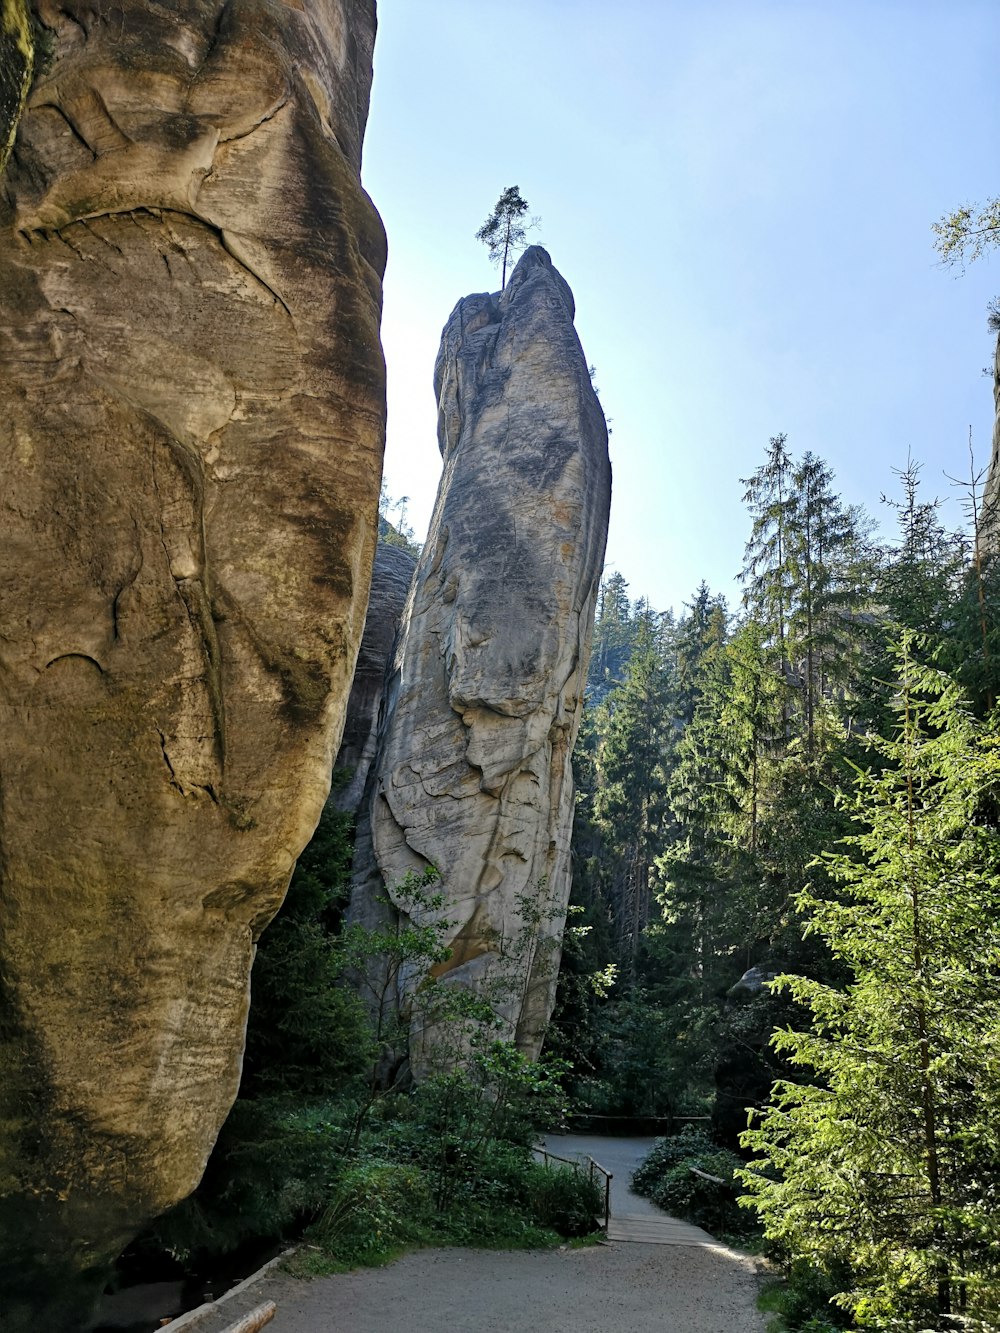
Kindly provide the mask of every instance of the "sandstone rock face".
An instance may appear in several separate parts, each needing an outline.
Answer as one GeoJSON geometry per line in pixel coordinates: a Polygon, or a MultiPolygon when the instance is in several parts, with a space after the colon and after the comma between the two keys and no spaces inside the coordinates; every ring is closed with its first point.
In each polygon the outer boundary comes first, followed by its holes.
{"type": "Polygon", "coordinates": [[[384,678],[395,646],[397,633],[416,565],[416,558],[405,549],[380,542],[376,549],[366,621],[348,704],[342,740],[334,769],[344,773],[344,785],[335,784],[330,799],[339,810],[356,811],[361,803],[368,774],[376,752],[377,733],[384,678]]]}
{"type": "Polygon", "coordinates": [[[986,480],[980,524],[980,537],[984,550],[995,556],[1000,550],[1000,335],[998,335],[994,361],[994,390],[995,420],[992,441],[991,458],[986,480]]]}
{"type": "Polygon", "coordinates": [[[77,1329],[104,1267],[137,1227],[194,1188],[238,1085],[254,940],[281,902],[291,869],[323,807],[361,634],[374,545],[384,427],[384,373],[378,334],[385,234],[358,180],[375,28],[374,0],[319,0],[310,6],[273,0],[38,0],[54,51],[35,81],[0,190],[0,881],[0,1304],[5,1329],[77,1329]]]}
{"type": "MultiPolygon", "coordinates": [[[[573,808],[570,757],[579,722],[609,512],[610,478],[606,426],[575,330],[573,295],[544,250],[533,246],[522,257],[502,295],[473,295],[459,302],[444,330],[435,372],[443,474],[427,539],[417,568],[383,709],[385,719],[365,817],[360,820],[351,915],[364,923],[379,919],[378,897],[387,891],[404,923],[408,901],[394,889],[407,872],[438,868],[445,901],[440,911],[414,910],[419,924],[445,920],[452,957],[434,970],[449,983],[493,994],[509,1037],[535,1056],[551,1009],[569,886],[569,847],[573,808]]],[[[437,1038],[411,1000],[420,977],[403,974],[394,1001],[411,1016],[411,1057],[418,1074],[437,1038]]]]}

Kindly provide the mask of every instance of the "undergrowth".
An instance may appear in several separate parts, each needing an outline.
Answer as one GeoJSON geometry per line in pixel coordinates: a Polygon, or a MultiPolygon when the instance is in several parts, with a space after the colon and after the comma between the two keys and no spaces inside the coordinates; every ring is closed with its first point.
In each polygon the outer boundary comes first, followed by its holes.
{"type": "MultiPolygon", "coordinates": [[[[223,1256],[264,1244],[302,1239],[295,1270],[314,1272],[383,1263],[405,1248],[441,1244],[514,1248],[546,1247],[593,1233],[604,1203],[599,1190],[583,1173],[546,1168],[532,1158],[537,1132],[559,1122],[564,1110],[561,1062],[530,1061],[500,1036],[501,1026],[487,1000],[425,980],[419,994],[448,1042],[419,1082],[383,1079],[388,1054],[405,1048],[408,1024],[401,1020],[374,1023],[346,976],[365,976],[377,959],[376,974],[393,977],[405,966],[426,970],[446,956],[440,924],[369,929],[342,923],[341,913],[350,846],[349,820],[329,809],[297,869],[282,913],[260,942],[241,1091],[196,1193],[165,1215],[132,1248],[132,1260],[168,1255],[188,1269],[208,1269],[223,1256]]],[[[415,917],[437,911],[442,903],[435,870],[407,878],[393,890],[415,917]]],[[[526,901],[523,912],[532,936],[543,919],[542,909],[526,901]]],[[[374,1010],[381,1016],[389,1008],[380,994],[374,1010]]],[[[520,954],[528,956],[530,941],[516,940],[520,954]]],[[[508,982],[500,972],[501,1000],[508,982]]]]}
{"type": "Polygon", "coordinates": [[[743,1188],[733,1173],[746,1164],[736,1154],[718,1145],[704,1130],[688,1124],[679,1134],[657,1140],[650,1152],[632,1175],[632,1186],[636,1193],[646,1196],[666,1212],[703,1228],[718,1239],[739,1245],[756,1247],[762,1231],[752,1217],[738,1207],[737,1200],[743,1188]]]}

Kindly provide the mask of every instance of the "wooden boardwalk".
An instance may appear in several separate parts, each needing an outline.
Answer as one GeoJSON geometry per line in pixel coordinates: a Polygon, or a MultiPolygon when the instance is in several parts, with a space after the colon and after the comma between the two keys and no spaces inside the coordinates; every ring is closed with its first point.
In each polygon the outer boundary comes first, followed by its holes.
{"type": "Polygon", "coordinates": [[[613,1210],[607,1232],[608,1240],[664,1245],[697,1246],[715,1248],[725,1248],[708,1233],[698,1227],[665,1214],[656,1217],[640,1214],[617,1213],[613,1210]]]}
{"type": "Polygon", "coordinates": [[[548,1135],[544,1145],[552,1153],[568,1158],[590,1155],[611,1173],[611,1214],[607,1235],[610,1241],[635,1242],[648,1244],[726,1249],[722,1244],[701,1228],[666,1214],[647,1199],[632,1192],[629,1186],[631,1173],[648,1152],[654,1140],[650,1138],[624,1138],[590,1135],[548,1135]]]}

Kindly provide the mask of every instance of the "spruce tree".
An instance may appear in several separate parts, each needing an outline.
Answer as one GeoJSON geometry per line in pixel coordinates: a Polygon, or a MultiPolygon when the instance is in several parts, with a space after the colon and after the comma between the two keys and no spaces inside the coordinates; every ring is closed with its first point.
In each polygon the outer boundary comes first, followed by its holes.
{"type": "Polygon", "coordinates": [[[851,976],[846,990],[790,974],[774,983],[812,1014],[806,1031],[783,1030],[774,1039],[777,1049],[815,1081],[782,1080],[743,1143],[758,1155],[743,1177],[769,1237],[791,1253],[833,1272],[846,1267],[854,1277],[837,1298],[862,1328],[889,1328],[964,1311],[993,1323],[998,1311],[997,1181],[1000,1164],[1000,1057],[996,1037],[996,979],[1000,965],[1000,844],[996,829],[1000,776],[1000,741],[995,728],[976,723],[954,683],[915,662],[909,636],[899,651],[896,687],[897,726],[892,740],[872,740],[874,768],[859,771],[849,810],[858,830],[844,840],[844,850],[824,852],[819,865],[840,884],[837,894],[803,890],[796,899],[809,931],[820,935],[851,976]]]}
{"type": "Polygon", "coordinates": [[[648,622],[640,622],[639,632],[626,669],[624,681],[606,697],[599,725],[602,735],[598,756],[599,788],[594,801],[595,817],[609,845],[615,849],[615,913],[625,962],[631,966],[650,913],[650,870],[658,850],[664,813],[665,763],[673,739],[671,682],[658,648],[654,630],[648,622]]]}

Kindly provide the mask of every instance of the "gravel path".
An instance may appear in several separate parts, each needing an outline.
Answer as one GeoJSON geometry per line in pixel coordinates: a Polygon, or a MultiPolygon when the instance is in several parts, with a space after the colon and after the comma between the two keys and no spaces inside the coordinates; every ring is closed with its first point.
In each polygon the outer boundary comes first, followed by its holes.
{"type": "MultiPolygon", "coordinates": [[[[613,1242],[587,1248],[536,1252],[503,1252],[461,1249],[426,1250],[413,1253],[382,1269],[366,1270],[306,1282],[276,1272],[267,1275],[195,1326],[191,1333],[221,1333],[242,1315],[267,1299],[276,1301],[279,1313],[267,1327],[269,1333],[506,1333],[764,1333],[767,1319],[755,1309],[760,1267],[754,1259],[720,1247],[613,1242]]],[[[587,1151],[615,1174],[613,1207],[659,1209],[627,1192],[628,1173],[648,1148],[649,1141],[553,1137],[550,1150],[568,1157],[587,1151]]]]}
{"type": "Polygon", "coordinates": [[[766,1320],[754,1307],[758,1281],[753,1260],[725,1251],[698,1247],[618,1244],[551,1252],[506,1252],[449,1249],[415,1252],[389,1266],[305,1282],[282,1275],[269,1276],[223,1306],[209,1322],[197,1324],[195,1333],[219,1333],[265,1299],[275,1300],[279,1310],[267,1333],[478,1333],[710,1333],[764,1333],[766,1320]]]}

